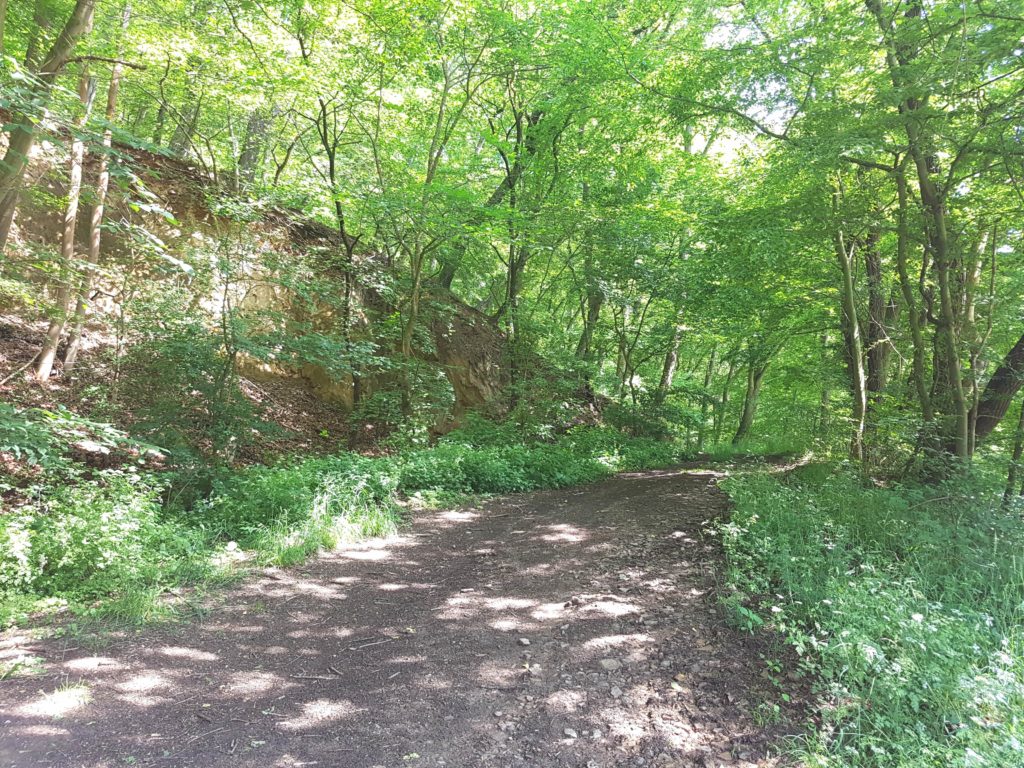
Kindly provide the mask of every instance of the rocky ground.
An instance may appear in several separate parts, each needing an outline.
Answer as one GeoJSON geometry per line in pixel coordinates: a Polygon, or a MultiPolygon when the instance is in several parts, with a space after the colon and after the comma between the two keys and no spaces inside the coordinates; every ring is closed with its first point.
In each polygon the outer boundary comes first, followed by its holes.
{"type": "Polygon", "coordinates": [[[705,523],[723,514],[728,502],[709,471],[629,473],[592,486],[497,499],[472,508],[421,514],[402,536],[332,552],[296,569],[265,571],[210,602],[202,619],[91,642],[86,638],[40,641],[18,634],[3,638],[0,656],[34,655],[45,660],[36,674],[0,682],[0,766],[112,767],[125,765],[274,767],[309,766],[534,766],[777,766],[779,691],[767,677],[757,642],[726,624],[713,593],[721,559],[714,539],[704,536],[705,523]]]}

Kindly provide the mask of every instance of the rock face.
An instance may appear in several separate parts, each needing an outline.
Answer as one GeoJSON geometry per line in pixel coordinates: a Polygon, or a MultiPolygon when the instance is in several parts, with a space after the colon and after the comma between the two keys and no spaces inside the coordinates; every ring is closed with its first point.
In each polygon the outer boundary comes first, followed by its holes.
{"type": "Polygon", "coordinates": [[[436,349],[437,361],[443,368],[453,389],[454,403],[451,423],[446,428],[455,428],[469,410],[480,411],[501,416],[507,408],[506,390],[511,381],[507,365],[507,339],[495,321],[448,293],[432,297],[432,315],[430,319],[430,328],[436,349]]]}
{"type": "MultiPolygon", "coordinates": [[[[166,262],[182,264],[195,249],[215,251],[227,232],[246,246],[236,254],[231,286],[215,283],[205,296],[197,297],[197,306],[215,318],[227,293],[233,306],[258,323],[298,323],[327,334],[338,325],[337,309],[308,296],[300,297],[262,262],[256,254],[289,252],[308,260],[308,268],[341,289],[344,279],[337,258],[345,249],[337,230],[290,210],[272,209],[263,211],[258,220],[242,223],[220,218],[208,204],[208,195],[216,186],[202,171],[178,159],[129,148],[122,148],[131,158],[131,164],[138,174],[133,190],[111,189],[106,219],[131,224],[153,233],[163,244],[166,262]],[[140,210],[134,199],[148,201],[140,210]]],[[[458,425],[470,409],[501,416],[507,406],[508,369],[506,336],[495,321],[440,288],[424,294],[421,324],[430,337],[415,354],[444,370],[452,389],[453,409],[436,428],[443,433],[458,425]]],[[[25,186],[47,194],[25,195],[16,220],[14,243],[44,245],[60,242],[60,220],[51,203],[64,195],[63,156],[59,149],[42,140],[34,152],[25,186]]],[[[264,382],[287,378],[303,380],[320,399],[347,412],[353,410],[353,377],[310,362],[297,367],[283,361],[259,360],[241,353],[237,358],[238,372],[251,380],[264,382]]],[[[352,332],[356,339],[373,339],[377,320],[394,315],[397,310],[375,287],[377,280],[357,278],[353,287],[352,332]]],[[[131,259],[132,239],[116,228],[103,236],[103,260],[131,259]]],[[[358,383],[362,398],[398,384],[394,374],[367,372],[358,383]]],[[[363,250],[355,254],[356,274],[378,275],[394,268],[389,262],[363,250]]],[[[114,313],[114,306],[102,297],[97,305],[98,315],[114,313]]],[[[146,266],[146,279],[163,280],[161,270],[146,266]]],[[[87,216],[80,216],[79,238],[84,249],[87,216]]],[[[106,296],[115,294],[118,286],[107,286],[106,296]]],[[[50,287],[41,280],[40,291],[50,287]]],[[[268,325],[264,331],[281,330],[268,325]]]]}

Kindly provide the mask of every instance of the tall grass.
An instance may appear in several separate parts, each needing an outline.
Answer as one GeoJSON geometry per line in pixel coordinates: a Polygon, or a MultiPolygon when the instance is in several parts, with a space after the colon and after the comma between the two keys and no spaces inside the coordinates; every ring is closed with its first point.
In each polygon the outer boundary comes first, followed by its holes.
{"type": "Polygon", "coordinates": [[[770,626],[796,651],[798,671],[815,680],[821,725],[801,742],[800,751],[808,766],[845,766],[973,766],[1024,766],[1024,525],[999,511],[997,496],[965,482],[945,489],[864,487],[855,477],[814,465],[784,478],[762,475],[733,478],[723,483],[736,505],[730,521],[720,528],[728,559],[728,605],[744,627],[770,626]]]}

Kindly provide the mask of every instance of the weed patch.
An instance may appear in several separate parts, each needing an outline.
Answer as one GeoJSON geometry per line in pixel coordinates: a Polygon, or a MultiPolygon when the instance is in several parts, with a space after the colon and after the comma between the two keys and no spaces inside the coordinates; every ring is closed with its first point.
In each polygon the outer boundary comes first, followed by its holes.
{"type": "Polygon", "coordinates": [[[752,474],[722,483],[737,505],[729,522],[720,528],[729,562],[727,603],[739,625],[753,632],[765,627],[780,634],[797,651],[802,671],[817,680],[822,727],[802,743],[803,758],[811,766],[1021,766],[1024,735],[1024,563],[1019,556],[1024,539],[1019,523],[999,513],[998,504],[968,484],[946,489],[865,487],[853,476],[812,466],[783,478],[752,474]]]}

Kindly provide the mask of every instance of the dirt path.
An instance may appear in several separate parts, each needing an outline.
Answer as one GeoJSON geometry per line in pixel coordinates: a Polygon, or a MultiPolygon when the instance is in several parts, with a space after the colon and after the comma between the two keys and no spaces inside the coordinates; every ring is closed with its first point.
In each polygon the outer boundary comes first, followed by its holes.
{"type": "Polygon", "coordinates": [[[0,767],[223,766],[257,768],[304,766],[451,766],[774,766],[766,751],[777,734],[755,724],[751,713],[772,697],[752,641],[724,625],[711,594],[718,551],[701,536],[702,523],[724,512],[725,500],[709,472],[652,472],[623,475],[593,486],[498,499],[475,508],[424,515],[402,536],[332,553],[293,570],[266,572],[223,595],[205,621],[127,636],[105,648],[62,651],[59,643],[38,646],[47,660],[43,675],[0,682],[0,767]]]}

